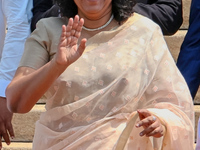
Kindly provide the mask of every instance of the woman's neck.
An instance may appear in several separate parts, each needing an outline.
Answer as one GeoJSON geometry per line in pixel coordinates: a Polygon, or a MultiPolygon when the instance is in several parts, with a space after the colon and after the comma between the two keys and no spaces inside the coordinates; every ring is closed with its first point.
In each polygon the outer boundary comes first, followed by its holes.
{"type": "MultiPolygon", "coordinates": [[[[108,10],[104,12],[104,13],[100,15],[101,14],[91,14],[87,15],[87,16],[80,12],[78,12],[79,17],[84,19],[84,27],[91,29],[95,29],[100,27],[104,25],[108,22],[111,17],[112,13],[112,9],[108,9],[108,10]]],[[[84,38],[88,39],[93,36],[97,34],[102,31],[106,31],[110,30],[115,27],[119,25],[117,21],[115,19],[111,19],[113,20],[104,28],[99,30],[91,31],[90,31],[83,29],[82,30],[82,31],[80,39],[84,38]]]]}
{"type": "MultiPolygon", "coordinates": [[[[118,27],[120,25],[118,23],[114,18],[109,25],[104,28],[100,30],[94,31],[89,31],[82,29],[80,39],[84,39],[83,38],[89,39],[100,32],[104,31],[108,31],[113,29],[114,28],[118,27]]],[[[77,42],[80,43],[80,41],[77,42]]]]}
{"type": "Polygon", "coordinates": [[[102,14],[83,14],[82,12],[78,12],[78,15],[81,16],[79,17],[84,19],[84,27],[91,29],[95,29],[100,27],[106,24],[109,20],[112,14],[112,13],[111,9],[109,9],[102,14]]]}

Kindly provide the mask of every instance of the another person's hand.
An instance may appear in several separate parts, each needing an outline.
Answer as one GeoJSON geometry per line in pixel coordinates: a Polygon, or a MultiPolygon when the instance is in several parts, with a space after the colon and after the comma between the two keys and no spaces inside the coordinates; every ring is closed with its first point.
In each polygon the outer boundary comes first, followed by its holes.
{"type": "Polygon", "coordinates": [[[142,136],[146,135],[147,137],[152,136],[156,138],[162,137],[164,135],[165,129],[164,125],[162,125],[160,120],[149,112],[149,111],[145,109],[141,109],[137,111],[139,116],[140,120],[136,125],[137,129],[138,128],[142,126],[144,129],[140,134],[140,136],[142,136]]]}
{"type": "Polygon", "coordinates": [[[14,138],[14,133],[11,121],[12,119],[13,113],[12,113],[7,109],[6,98],[0,97],[0,150],[2,147],[2,136],[3,138],[7,144],[8,146],[10,143],[10,137],[13,138],[14,138]]]}
{"type": "Polygon", "coordinates": [[[77,60],[82,54],[85,48],[86,41],[88,41],[85,38],[81,40],[79,45],[78,47],[78,42],[81,35],[82,27],[84,23],[84,20],[81,18],[80,20],[78,15],[76,15],[74,19],[70,18],[67,26],[63,25],[62,27],[62,31],[58,48],[55,61],[56,59],[57,64],[64,66],[68,66],[77,60]]]}

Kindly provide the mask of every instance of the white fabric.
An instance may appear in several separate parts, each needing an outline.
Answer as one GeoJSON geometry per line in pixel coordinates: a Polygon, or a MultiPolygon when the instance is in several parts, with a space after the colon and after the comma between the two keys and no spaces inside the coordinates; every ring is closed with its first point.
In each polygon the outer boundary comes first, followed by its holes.
{"type": "Polygon", "coordinates": [[[4,40],[5,36],[5,18],[3,14],[2,5],[2,0],[0,0],[0,22],[1,20],[0,27],[0,61],[1,59],[2,53],[4,40]]]}
{"type": "Polygon", "coordinates": [[[32,10],[33,1],[31,0],[0,0],[0,53],[0,95],[1,97],[5,97],[5,89],[10,81],[11,81],[15,73],[16,69],[17,68],[23,52],[24,50],[24,44],[26,39],[30,34],[30,23],[32,15],[31,8],[32,10]],[[5,27],[6,23],[8,28],[6,36],[5,35],[5,27]]]}

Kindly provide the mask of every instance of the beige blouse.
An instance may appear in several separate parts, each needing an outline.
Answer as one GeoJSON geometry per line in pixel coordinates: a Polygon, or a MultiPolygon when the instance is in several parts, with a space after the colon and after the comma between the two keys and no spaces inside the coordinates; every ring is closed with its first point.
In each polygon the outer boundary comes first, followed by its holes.
{"type": "MultiPolygon", "coordinates": [[[[37,121],[33,145],[33,150],[112,150],[116,149],[133,150],[193,150],[194,138],[193,124],[194,120],[193,102],[184,79],[177,68],[164,40],[163,36],[159,27],[150,20],[137,14],[135,14],[122,25],[116,29],[109,31],[104,31],[88,39],[86,49],[83,55],[74,63],[68,67],[54,83],[45,94],[46,99],[46,112],[41,115],[40,120],[37,121]],[[135,124],[138,119],[136,110],[143,108],[147,109],[157,116],[167,128],[164,138],[140,137],[139,134],[144,128],[135,128],[135,124]]],[[[67,23],[66,18],[50,18],[43,19],[37,24],[37,28],[26,42],[26,47],[20,65],[38,69],[54,57],[56,52],[61,32],[61,26],[67,23]]]]}

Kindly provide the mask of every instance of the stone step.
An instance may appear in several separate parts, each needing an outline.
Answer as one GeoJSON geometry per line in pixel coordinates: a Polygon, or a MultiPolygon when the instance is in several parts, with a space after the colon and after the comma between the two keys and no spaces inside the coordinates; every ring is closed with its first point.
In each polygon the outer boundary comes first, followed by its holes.
{"type": "Polygon", "coordinates": [[[5,144],[7,143],[3,143],[3,149],[1,150],[32,150],[32,142],[23,142],[25,143],[21,142],[12,142],[9,146],[5,144]]]}
{"type": "Polygon", "coordinates": [[[35,125],[35,123],[38,119],[39,121],[40,114],[45,111],[44,105],[38,105],[38,104],[33,107],[33,108],[29,113],[23,114],[14,114],[12,122],[15,134],[15,138],[11,141],[31,141],[33,140],[35,125]]]}
{"type": "Polygon", "coordinates": [[[181,1],[183,2],[183,23],[181,27],[181,29],[188,29],[189,23],[189,16],[190,10],[191,0],[185,0],[181,1]]]}
{"type": "Polygon", "coordinates": [[[178,55],[180,51],[180,48],[183,42],[185,36],[187,32],[187,30],[179,30],[178,32],[171,36],[164,36],[165,39],[169,49],[175,61],[177,61],[178,55]]]}
{"type": "Polygon", "coordinates": [[[200,86],[194,100],[194,104],[199,105],[200,105],[200,86]]]}
{"type": "Polygon", "coordinates": [[[39,104],[45,104],[46,102],[45,98],[43,97],[36,103],[39,104]]]}

